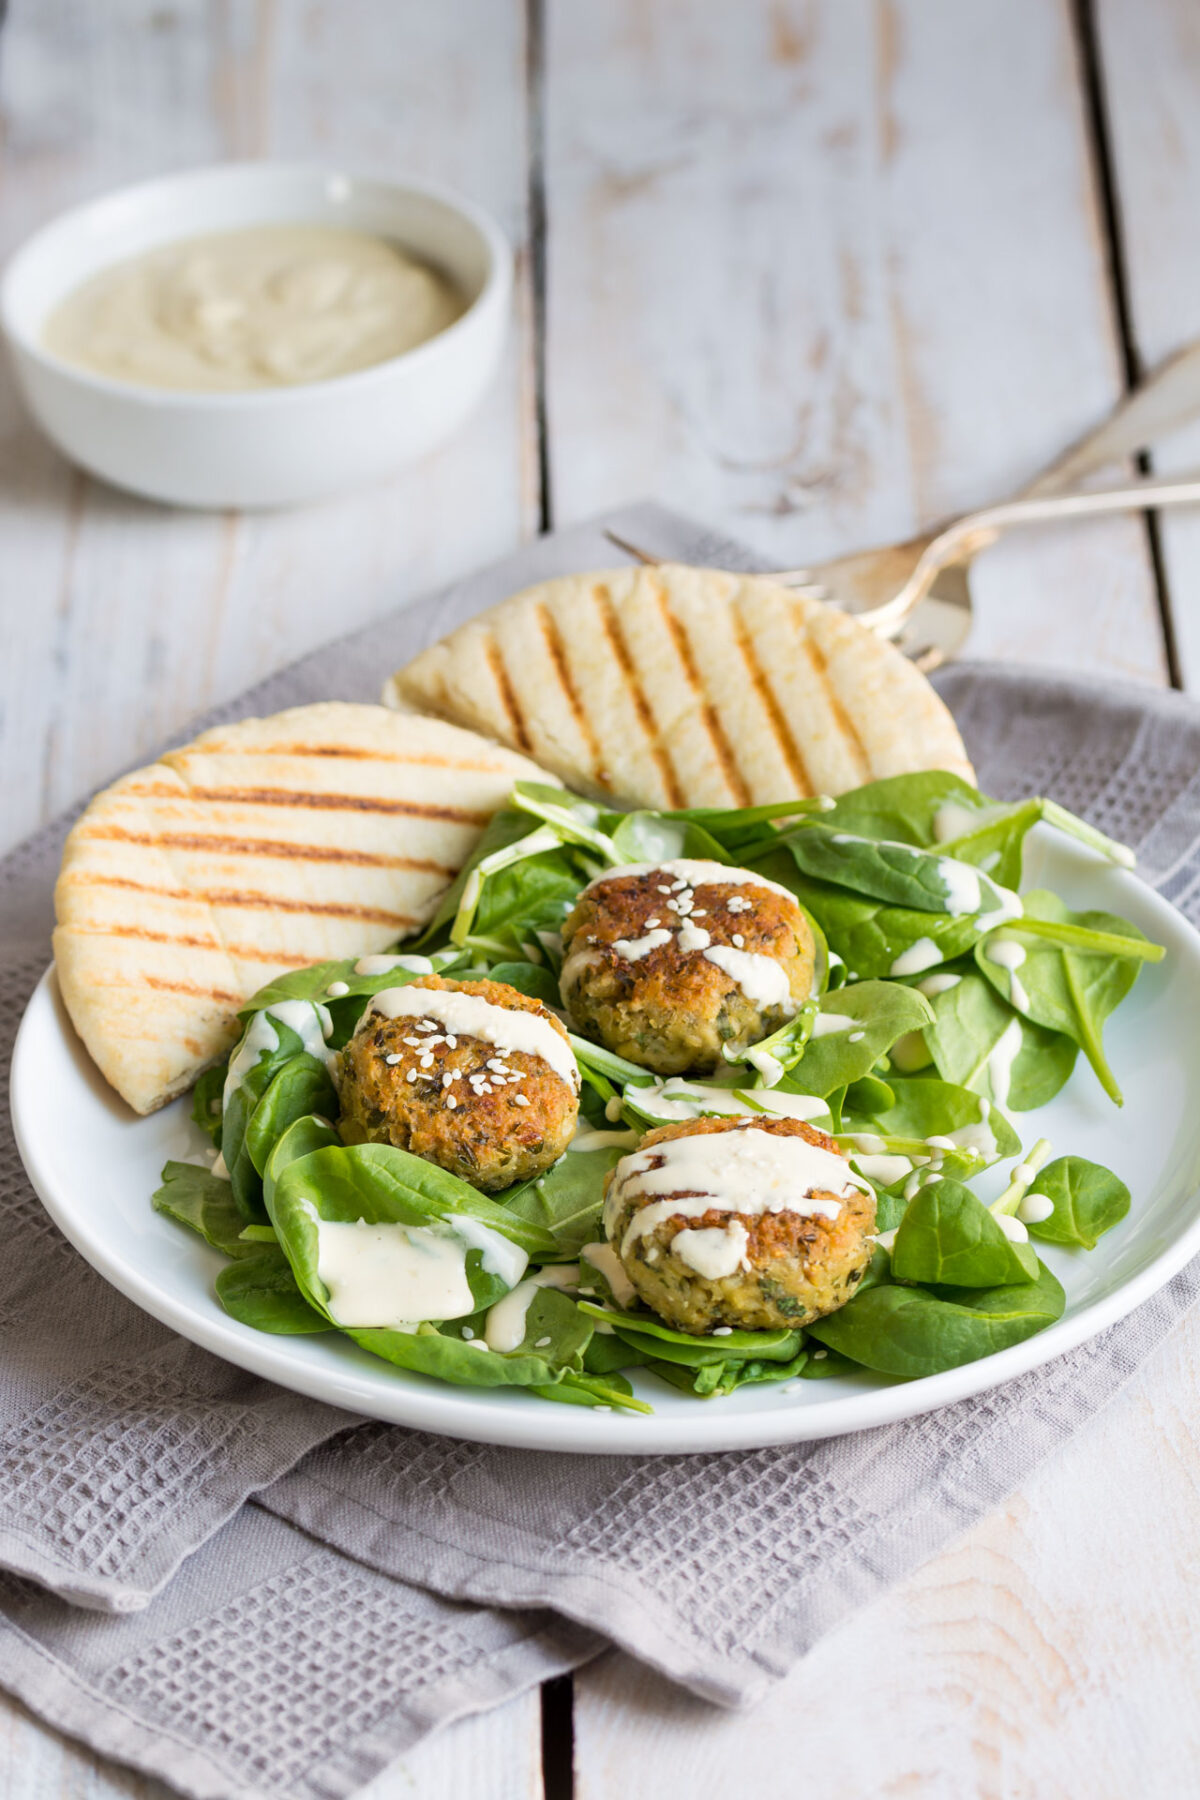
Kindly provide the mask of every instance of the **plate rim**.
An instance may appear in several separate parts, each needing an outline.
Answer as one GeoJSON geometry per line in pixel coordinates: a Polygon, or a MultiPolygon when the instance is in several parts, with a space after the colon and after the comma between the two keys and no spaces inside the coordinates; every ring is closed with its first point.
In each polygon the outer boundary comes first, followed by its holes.
{"type": "MultiPolygon", "coordinates": [[[[39,978],[23,1012],[11,1055],[10,1115],[18,1153],[37,1196],[53,1221],[94,1270],[134,1304],[189,1341],[281,1387],[362,1417],[469,1441],[568,1454],[707,1454],[807,1442],[903,1422],[995,1388],[1078,1347],[1125,1317],[1162,1288],[1200,1251],[1200,1213],[1142,1269],[1113,1289],[1031,1338],[959,1368],[796,1407],[746,1413],[721,1413],[697,1402],[697,1419],[605,1413],[548,1404],[498,1405],[492,1389],[483,1400],[451,1385],[426,1390],[393,1369],[381,1398],[379,1375],[334,1364],[328,1371],[288,1359],[289,1338],[260,1333],[227,1318],[208,1290],[196,1301],[175,1298],[89,1227],[89,1216],[58,1194],[25,1125],[29,1051],[42,1006],[65,1018],[52,962],[39,978]]],[[[1154,888],[1125,870],[1113,870],[1185,937],[1200,970],[1200,932],[1154,888]]]]}

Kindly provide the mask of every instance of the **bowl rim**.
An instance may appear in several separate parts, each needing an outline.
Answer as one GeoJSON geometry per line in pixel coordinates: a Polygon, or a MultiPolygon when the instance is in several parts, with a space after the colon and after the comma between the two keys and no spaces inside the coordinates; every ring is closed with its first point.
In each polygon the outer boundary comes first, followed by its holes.
{"type": "MultiPolygon", "coordinates": [[[[508,305],[513,283],[513,251],[505,232],[489,211],[445,184],[420,178],[399,179],[317,163],[257,159],[208,164],[157,176],[106,191],[52,216],[21,241],[0,270],[0,328],[12,354],[26,357],[62,380],[125,404],[164,410],[235,411],[249,407],[271,411],[311,403],[314,395],[340,396],[452,353],[458,342],[475,329],[481,316],[508,305]],[[460,317],[425,341],[391,358],[342,375],[273,388],[253,388],[209,393],[202,390],[161,388],[103,375],[55,354],[14,318],[13,290],[31,262],[44,252],[47,240],[64,232],[85,231],[98,209],[216,180],[232,185],[257,178],[279,177],[373,187],[399,195],[416,195],[442,204],[475,232],[488,260],[483,283],[460,317]]],[[[163,235],[162,246],[206,233],[182,232],[163,235]]],[[[115,256],[110,267],[125,259],[115,256]]],[[[277,222],[265,216],[261,224],[277,222]]]]}

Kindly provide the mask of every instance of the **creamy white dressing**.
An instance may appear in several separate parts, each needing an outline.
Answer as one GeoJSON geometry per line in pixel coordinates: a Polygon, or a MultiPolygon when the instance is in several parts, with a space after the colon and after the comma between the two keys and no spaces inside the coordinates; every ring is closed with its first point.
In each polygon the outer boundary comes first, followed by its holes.
{"type": "Polygon", "coordinates": [[[978,924],[981,934],[986,933],[1001,925],[1023,916],[1024,910],[1020,897],[1014,891],[993,883],[1001,904],[991,912],[980,914],[978,924]]]}
{"type": "Polygon", "coordinates": [[[623,960],[634,962],[642,960],[655,949],[672,942],[673,932],[665,928],[652,929],[637,939],[618,939],[613,942],[612,948],[623,960]]]}
{"type": "Polygon", "coordinates": [[[985,948],[985,955],[990,962],[1006,970],[1009,975],[1009,997],[1013,1006],[1023,1011],[1028,1010],[1028,995],[1016,972],[1026,960],[1026,949],[1014,939],[999,938],[988,943],[985,948]]]}
{"type": "Polygon", "coordinates": [[[938,870],[946,887],[945,910],[952,917],[978,912],[981,905],[981,888],[979,871],[970,865],[949,857],[938,859],[938,870]]]}
{"type": "Polygon", "coordinates": [[[416,954],[380,954],[361,957],[354,965],[354,975],[368,978],[388,973],[398,967],[417,975],[428,975],[434,973],[434,965],[428,957],[416,954]]]}
{"type": "Polygon", "coordinates": [[[941,973],[928,976],[916,984],[918,991],[926,997],[933,998],[942,993],[951,990],[961,982],[962,976],[954,973],[941,973]]]}
{"type": "Polygon", "coordinates": [[[691,1134],[662,1142],[621,1160],[611,1178],[604,1205],[605,1234],[612,1240],[628,1206],[640,1206],[626,1224],[619,1251],[624,1260],[636,1242],[672,1217],[696,1218],[712,1210],[752,1216],[785,1211],[801,1216],[838,1217],[843,1199],[855,1189],[870,1193],[869,1185],[853,1171],[845,1158],[802,1137],[781,1135],[752,1126],[722,1133],[691,1134]]]}
{"type": "Polygon", "coordinates": [[[567,1147],[568,1152],[590,1152],[613,1148],[634,1148],[640,1140],[640,1134],[633,1130],[620,1130],[608,1131],[585,1127],[576,1132],[567,1147]]]}
{"type": "Polygon", "coordinates": [[[811,1036],[815,1039],[850,1030],[855,1023],[854,1017],[832,1013],[818,1013],[813,1022],[811,1036]]]}
{"type": "Polygon", "coordinates": [[[391,1223],[347,1223],[316,1218],[318,1254],[317,1273],[329,1292],[328,1311],[339,1326],[407,1329],[424,1320],[446,1320],[470,1314],[476,1307],[465,1272],[467,1244],[453,1232],[391,1223]]]}
{"type": "Polygon", "coordinates": [[[579,1287],[580,1271],[578,1264],[549,1267],[522,1281],[508,1294],[490,1308],[486,1317],[484,1337],[489,1349],[499,1353],[510,1353],[520,1346],[525,1336],[527,1314],[539,1288],[554,1288],[564,1291],[573,1291],[579,1287]]]}
{"type": "Polygon", "coordinates": [[[798,1008],[791,995],[787,972],[783,966],[771,956],[740,950],[729,946],[715,945],[703,951],[704,958],[732,979],[748,1000],[755,1006],[780,1009],[786,1016],[793,1016],[798,1008]]]}
{"type": "Polygon", "coordinates": [[[506,1052],[518,1051],[541,1058],[577,1092],[581,1079],[570,1044],[549,1020],[534,1012],[500,1006],[482,997],[452,989],[434,989],[415,985],[381,990],[372,997],[358,1029],[365,1030],[373,1013],[389,1018],[408,1017],[432,1019],[453,1036],[474,1038],[506,1052]]]}
{"type": "Polygon", "coordinates": [[[749,1267],[748,1249],[749,1239],[747,1230],[740,1220],[734,1220],[726,1227],[686,1228],[675,1235],[670,1245],[671,1253],[704,1279],[723,1279],[749,1267]]]}
{"type": "Polygon", "coordinates": [[[697,926],[689,919],[685,919],[677,934],[677,942],[680,952],[689,953],[706,949],[711,943],[711,935],[705,928],[697,926]]]}
{"type": "Polygon", "coordinates": [[[52,310],[42,336],[47,349],[71,363],[140,386],[179,391],[236,392],[327,380],[395,358],[445,329],[464,312],[464,299],[444,276],[383,238],[352,230],[307,224],[271,225],[182,239],[116,263],[80,284],[52,310]]]}
{"type": "Polygon", "coordinates": [[[227,1107],[233,1094],[245,1078],[257,1065],[264,1051],[273,1052],[278,1049],[280,1040],[272,1020],[285,1026],[299,1037],[304,1051],[322,1061],[328,1069],[334,1066],[337,1054],[327,1049],[325,1040],[332,1034],[332,1020],[327,1008],[318,1002],[295,999],[276,1002],[253,1015],[242,1039],[230,1061],[224,1086],[222,1106],[227,1107]]]}
{"type": "Polygon", "coordinates": [[[917,940],[894,960],[888,973],[893,977],[902,977],[919,974],[943,960],[942,952],[938,945],[926,935],[917,940]]]}
{"type": "Polygon", "coordinates": [[[946,842],[964,835],[976,828],[980,816],[979,809],[974,809],[955,801],[947,801],[937,808],[933,820],[933,835],[938,843],[946,842]]]}
{"type": "Polygon", "coordinates": [[[675,1076],[656,1083],[628,1087],[625,1092],[647,1116],[666,1122],[693,1120],[706,1115],[727,1116],[752,1116],[762,1109],[775,1116],[795,1118],[807,1123],[828,1114],[827,1102],[811,1095],[782,1093],[772,1089],[756,1088],[741,1090],[703,1085],[675,1076]]]}
{"type": "Polygon", "coordinates": [[[1013,1017],[990,1053],[986,1063],[993,1101],[1003,1108],[1007,1103],[1011,1084],[1013,1065],[1022,1048],[1023,1038],[1020,1020],[1013,1017]]]}
{"type": "Polygon", "coordinates": [[[1029,1235],[1025,1225],[1018,1217],[1007,1214],[993,1215],[1005,1236],[1011,1241],[1017,1243],[1027,1243],[1029,1235]]]}
{"type": "Polygon", "coordinates": [[[756,1070],[768,1088],[774,1087],[783,1077],[785,1071],[783,1063],[768,1050],[752,1045],[745,1053],[747,1063],[756,1070]]]}
{"type": "Polygon", "coordinates": [[[1046,1195],[1031,1191],[1022,1198],[1017,1210],[1017,1217],[1026,1225],[1039,1224],[1050,1218],[1055,1209],[1053,1201],[1046,1195]]]}
{"type": "Polygon", "coordinates": [[[706,885],[754,885],[783,896],[795,905],[795,897],[788,889],[753,871],[708,860],[679,858],[656,863],[637,863],[610,869],[593,879],[583,891],[587,894],[608,881],[661,873],[665,882],[683,881],[690,888],[706,885]]]}
{"type": "Polygon", "coordinates": [[[593,1243],[584,1247],[581,1253],[581,1260],[587,1263],[605,1279],[617,1306],[626,1311],[637,1298],[637,1291],[624,1268],[615,1250],[609,1244],[593,1243]]]}
{"type": "Polygon", "coordinates": [[[511,1287],[521,1280],[528,1265],[528,1256],[524,1249],[493,1228],[467,1215],[448,1215],[442,1222],[463,1241],[468,1250],[478,1250],[481,1254],[481,1267],[483,1271],[496,1277],[511,1287]]]}

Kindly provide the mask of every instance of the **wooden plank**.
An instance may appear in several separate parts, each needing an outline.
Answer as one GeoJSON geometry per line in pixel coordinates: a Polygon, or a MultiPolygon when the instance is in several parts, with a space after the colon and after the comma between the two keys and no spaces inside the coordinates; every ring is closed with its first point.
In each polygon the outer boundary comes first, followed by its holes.
{"type": "MultiPolygon", "coordinates": [[[[522,273],[517,325],[501,376],[481,411],[440,455],[376,489],[302,511],[248,516],[189,514],[143,504],[72,472],[23,418],[6,373],[0,391],[0,530],[5,544],[7,665],[0,742],[6,773],[2,842],[7,844],[168,734],[202,706],[234,694],[283,662],[512,547],[537,524],[536,455],[527,279],[522,273]]],[[[518,246],[525,245],[527,169],[523,10],[520,0],[456,0],[452,7],[428,7],[419,0],[279,8],[246,0],[227,8],[161,7],[156,0],[116,0],[100,15],[84,0],[18,0],[5,31],[0,90],[5,120],[5,182],[0,194],[0,250],[5,252],[37,224],[82,197],[164,169],[234,156],[270,154],[392,174],[407,171],[448,181],[494,209],[518,246]]]]}
{"type": "MultiPolygon", "coordinates": [[[[547,52],[548,404],[555,517],[566,522],[626,495],[653,490],[790,565],[891,536],[1014,490],[1111,406],[1121,389],[1121,368],[1070,9],[1033,0],[741,9],[673,0],[585,9],[551,3],[547,52]]],[[[1069,1450],[1008,1507],[879,1606],[847,1624],[757,1713],[734,1718],[707,1712],[623,1657],[611,1657],[576,1677],[576,1738],[579,1800],[778,1787],[779,1769],[802,1768],[805,1791],[844,1795],[1113,1794],[1132,1791],[1131,1708],[1111,1704],[1147,1639],[1131,1643],[1126,1618],[1170,1590],[1172,1554],[1193,1542],[1183,1479],[1161,1562],[1129,1512],[1110,1538],[1098,1502],[1114,1459],[1140,1472],[1155,1455],[1152,1431],[1130,1440],[1130,1401],[1069,1450]],[[1094,1604],[1097,1564],[1111,1573],[1107,1544],[1122,1546],[1122,1573],[1094,1604]]],[[[1140,524],[1120,521],[1009,540],[978,564],[972,654],[1091,669],[1160,683],[1165,671],[1154,586],[1140,524]]],[[[1168,1771],[1186,1767],[1187,1733],[1176,1730],[1164,1750],[1168,1771]]],[[[1195,1676],[1190,1651],[1170,1684],[1177,1705],[1195,1676]]],[[[1155,1647],[1169,1642],[1169,1601],[1156,1602],[1155,1647]]]]}
{"type": "MultiPolygon", "coordinates": [[[[1196,336],[1200,323],[1196,297],[1200,289],[1200,239],[1196,225],[1200,191],[1200,14],[1188,0],[1143,0],[1134,8],[1115,0],[1099,0],[1095,10],[1100,65],[1110,132],[1114,183],[1123,245],[1133,342],[1139,361],[1148,367],[1196,336]]],[[[1200,690],[1200,612],[1194,600],[1200,583],[1200,513],[1163,515],[1159,530],[1181,680],[1190,691],[1200,690]]],[[[1156,471],[1194,470],[1200,463],[1200,424],[1165,441],[1152,455],[1156,471]]]]}
{"type": "MultiPolygon", "coordinates": [[[[479,1796],[503,1793],[505,1800],[542,1800],[539,1696],[536,1689],[501,1708],[463,1721],[423,1742],[362,1790],[358,1800],[479,1800],[479,1796]]],[[[0,1791],[7,1800],[130,1800],[167,1800],[172,1791],[160,1782],[95,1756],[46,1728],[22,1706],[0,1690],[0,1791]]]]}
{"type": "MultiPolygon", "coordinates": [[[[547,45],[548,407],[555,517],[569,522],[619,498],[654,491],[789,565],[905,534],[937,517],[1006,495],[1108,409],[1120,391],[1120,370],[1066,0],[892,0],[875,8],[822,3],[729,8],[718,0],[621,0],[591,9],[550,1],[547,45]]],[[[978,622],[969,653],[1097,669],[1157,682],[1164,677],[1156,604],[1140,525],[1122,520],[1014,538],[977,567],[978,622]]]]}
{"type": "Polygon", "coordinates": [[[576,1715],[577,1800],[659,1800],[666,1794],[802,1793],[851,1800],[1125,1800],[1134,1793],[1158,1800],[1195,1793],[1200,1741],[1200,1651],[1189,1587],[1200,1551],[1195,1495],[1200,1473],[1200,1440],[1194,1398],[1200,1374],[1200,1320],[1194,1314],[1137,1375],[1126,1392],[1029,1480],[1015,1498],[898,1589],[821,1641],[789,1679],[748,1714],[721,1714],[685,1697],[625,1657],[610,1656],[591,1667],[576,1715]]]}

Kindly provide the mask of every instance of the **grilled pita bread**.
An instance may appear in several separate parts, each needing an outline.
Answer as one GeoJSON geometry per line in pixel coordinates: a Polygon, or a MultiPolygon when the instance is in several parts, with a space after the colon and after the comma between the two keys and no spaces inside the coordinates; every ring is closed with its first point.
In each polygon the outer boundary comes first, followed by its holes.
{"type": "Polygon", "coordinates": [[[836,610],[763,579],[671,564],[555,579],[516,594],[425,651],[386,684],[384,702],[435,713],[531,756],[574,788],[606,801],[666,808],[759,804],[819,792],[836,795],[874,778],[936,767],[975,779],[953,719],[922,674],[893,646],[836,610]]]}
{"type": "Polygon", "coordinates": [[[69,834],[56,891],[55,953],[59,984],[73,1022],[104,1076],[138,1113],[149,1113],[185,1088],[234,1041],[237,1010],[265,981],[304,964],[380,951],[423,924],[516,778],[547,778],[523,758],[442,721],[398,714],[377,706],[330,703],[219,727],[115,783],[94,800],[69,834]]]}

